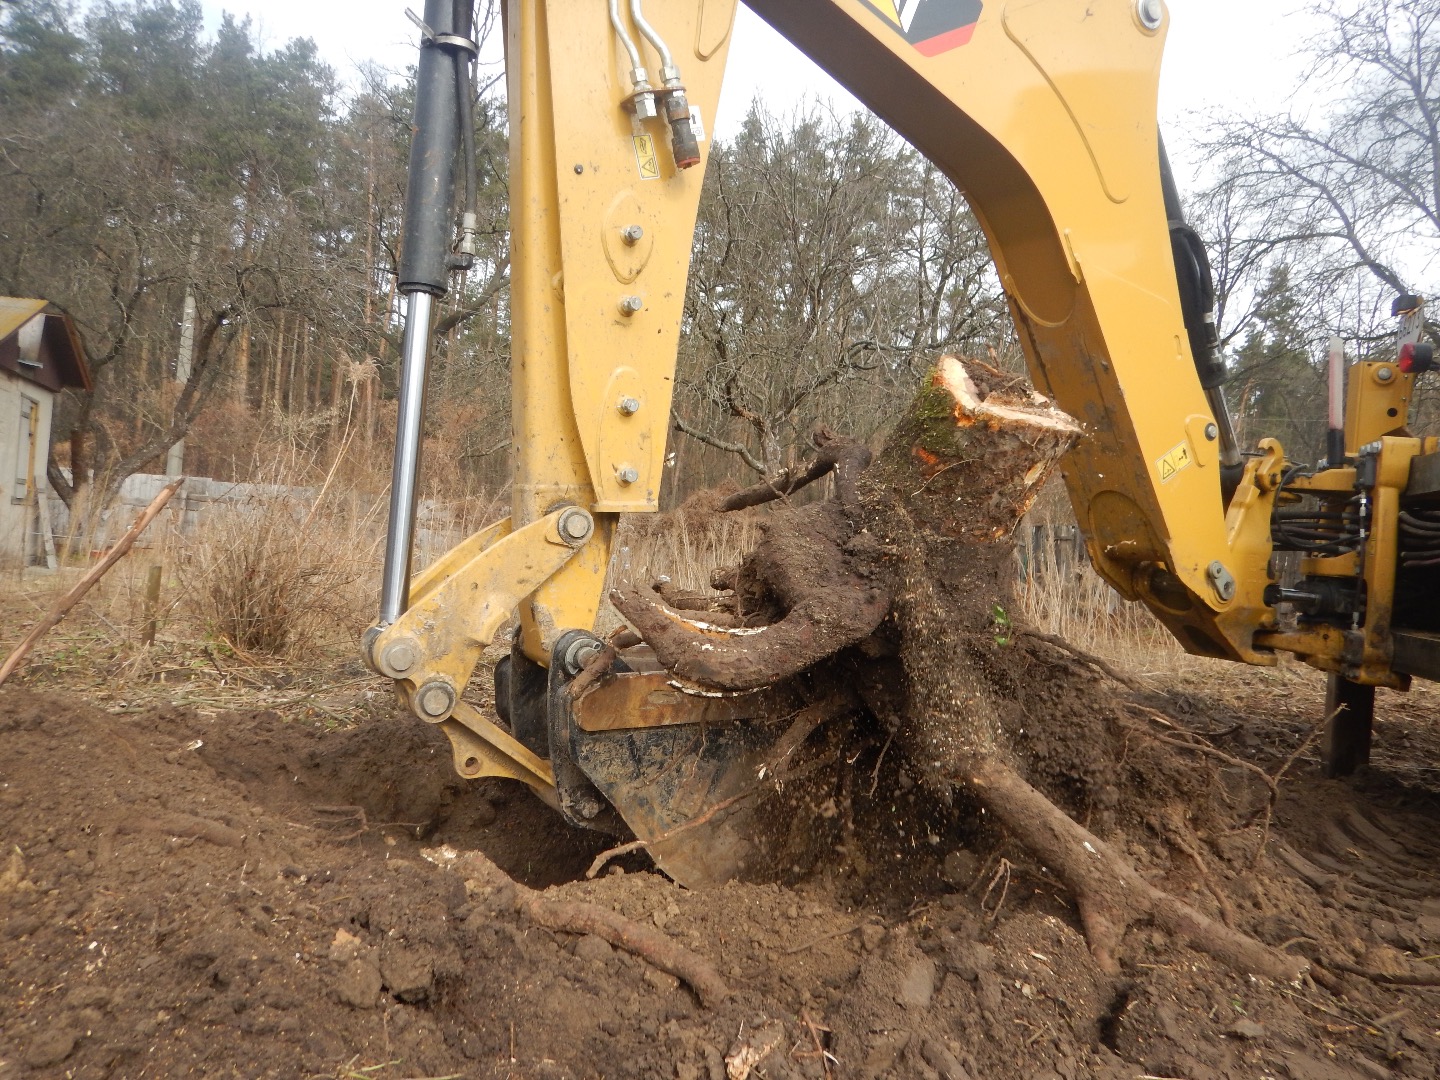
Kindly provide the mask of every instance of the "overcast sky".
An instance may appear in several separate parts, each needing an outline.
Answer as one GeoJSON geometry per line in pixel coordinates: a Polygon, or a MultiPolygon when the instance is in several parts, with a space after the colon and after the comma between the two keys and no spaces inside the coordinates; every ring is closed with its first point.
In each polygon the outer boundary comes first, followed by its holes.
{"type": "MultiPolygon", "coordinates": [[[[1304,0],[1169,0],[1171,21],[1161,85],[1161,121],[1181,156],[1190,119],[1218,107],[1250,111],[1286,101],[1300,69],[1293,55],[1313,24],[1303,13],[1304,0]]],[[[203,1],[209,25],[217,25],[221,9],[248,12],[267,49],[294,37],[312,37],[329,63],[347,78],[358,62],[371,59],[398,71],[415,60],[416,31],[403,14],[407,5],[423,9],[423,0],[233,0],[226,2],[203,1]]],[[[742,6],[738,14],[727,77],[715,131],[722,136],[733,134],[764,78],[771,110],[782,113],[809,96],[842,109],[858,107],[849,95],[742,6]]]]}

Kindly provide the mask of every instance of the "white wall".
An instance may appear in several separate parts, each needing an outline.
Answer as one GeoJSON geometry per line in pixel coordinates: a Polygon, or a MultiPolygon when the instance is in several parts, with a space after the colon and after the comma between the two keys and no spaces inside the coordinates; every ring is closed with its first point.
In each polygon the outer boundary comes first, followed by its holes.
{"type": "Polygon", "coordinates": [[[35,482],[38,496],[43,499],[47,490],[46,469],[53,411],[53,395],[44,388],[5,372],[0,372],[0,565],[18,565],[25,554],[28,509],[33,516],[34,511],[16,500],[24,497],[24,488],[15,483],[23,472],[28,454],[28,424],[21,421],[22,397],[38,402],[40,415],[35,462],[35,482]]]}

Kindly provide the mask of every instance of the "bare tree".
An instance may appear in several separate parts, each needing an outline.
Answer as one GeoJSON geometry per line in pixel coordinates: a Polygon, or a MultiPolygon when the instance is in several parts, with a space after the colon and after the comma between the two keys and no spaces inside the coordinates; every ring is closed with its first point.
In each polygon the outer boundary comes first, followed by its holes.
{"type": "Polygon", "coordinates": [[[1433,289],[1440,243],[1440,0],[1323,0],[1317,9],[1323,29],[1305,45],[1312,60],[1288,111],[1255,118],[1235,118],[1222,122],[1204,149],[1223,164],[1223,177],[1207,198],[1211,220],[1222,224],[1226,240],[1219,272],[1222,298],[1241,301],[1224,314],[1230,335],[1242,334],[1271,264],[1284,261],[1331,328],[1363,341],[1380,333],[1390,296],[1433,289]]]}
{"type": "Polygon", "coordinates": [[[866,436],[905,400],[934,353],[996,338],[1000,295],[981,232],[958,192],[883,125],[870,117],[836,118],[814,110],[784,122],[755,109],[733,142],[713,148],[697,229],[686,308],[675,424],[680,431],[715,448],[737,454],[755,472],[773,473],[817,420],[866,436]]]}

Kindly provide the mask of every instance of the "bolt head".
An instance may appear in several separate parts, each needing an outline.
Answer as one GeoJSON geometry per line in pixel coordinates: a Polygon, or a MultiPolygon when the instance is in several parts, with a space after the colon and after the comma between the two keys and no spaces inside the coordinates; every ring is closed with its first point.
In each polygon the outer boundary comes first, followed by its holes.
{"type": "Polygon", "coordinates": [[[422,713],[431,718],[442,718],[449,714],[455,703],[455,697],[452,690],[447,685],[440,683],[430,683],[423,687],[417,696],[417,703],[422,713]]]}
{"type": "Polygon", "coordinates": [[[1375,373],[1376,380],[1382,383],[1387,383],[1393,380],[1394,376],[1394,370],[1388,366],[1378,368],[1375,373]]]}
{"type": "Polygon", "coordinates": [[[567,673],[572,675],[579,674],[590,660],[602,651],[603,647],[599,642],[592,639],[583,639],[573,644],[567,651],[564,662],[567,673]]]}
{"type": "Polygon", "coordinates": [[[626,416],[631,416],[637,413],[642,405],[637,398],[627,396],[621,399],[617,406],[620,413],[626,416]]]}
{"type": "Polygon", "coordinates": [[[632,466],[623,466],[617,470],[617,478],[621,484],[628,485],[632,484],[638,481],[639,477],[638,471],[632,466]]]}
{"type": "Polygon", "coordinates": [[[640,311],[643,307],[643,302],[642,297],[631,295],[620,298],[619,306],[622,314],[629,316],[633,315],[640,311]]]}
{"type": "Polygon", "coordinates": [[[635,116],[641,120],[654,119],[658,114],[656,102],[653,93],[641,93],[634,96],[635,116]]]}
{"type": "Polygon", "coordinates": [[[1209,441],[1215,441],[1218,437],[1218,426],[1212,422],[1206,425],[1204,431],[1205,438],[1209,441]]]}
{"type": "Polygon", "coordinates": [[[592,519],[584,512],[577,509],[573,509],[563,514],[558,523],[561,534],[568,539],[578,541],[588,538],[593,528],[592,519]]]}
{"type": "Polygon", "coordinates": [[[387,646],[382,653],[382,660],[384,665],[388,670],[403,674],[413,668],[418,659],[418,654],[417,650],[412,642],[402,640],[394,642],[387,646]]]}
{"type": "Polygon", "coordinates": [[[624,242],[628,245],[633,245],[639,242],[643,238],[644,230],[640,225],[632,224],[624,227],[621,231],[621,235],[624,242]]]}
{"type": "Polygon", "coordinates": [[[1136,0],[1136,14],[1141,24],[1148,30],[1157,30],[1164,18],[1164,6],[1162,0],[1136,0]]]}

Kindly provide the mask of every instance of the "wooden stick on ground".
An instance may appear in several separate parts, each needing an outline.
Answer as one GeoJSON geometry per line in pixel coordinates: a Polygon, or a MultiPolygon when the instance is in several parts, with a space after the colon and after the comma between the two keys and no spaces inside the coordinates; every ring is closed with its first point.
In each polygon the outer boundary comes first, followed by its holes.
{"type": "Polygon", "coordinates": [[[84,575],[26,636],[15,648],[0,668],[0,685],[19,668],[33,647],[49,630],[53,629],[92,587],[125,555],[185,481],[186,477],[179,477],[168,484],[160,491],[126,533],[102,559],[84,575]]]}

